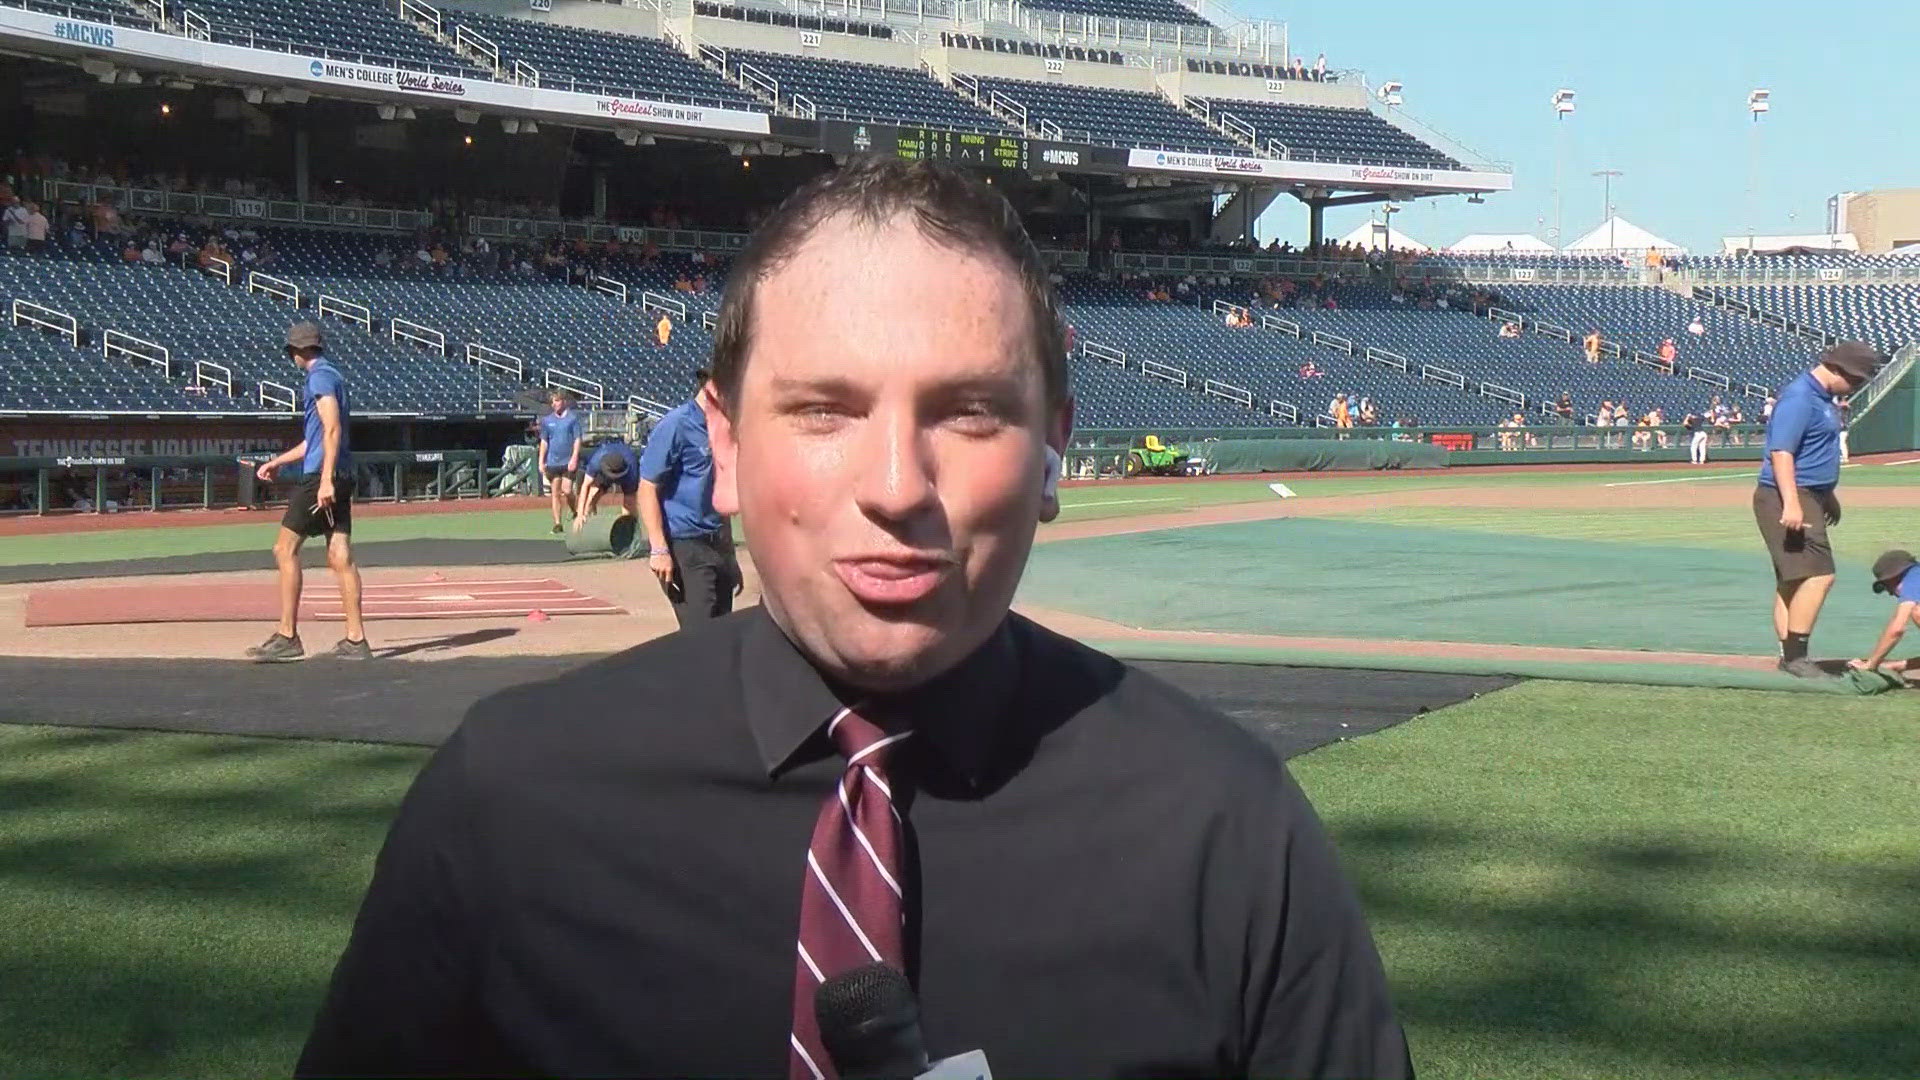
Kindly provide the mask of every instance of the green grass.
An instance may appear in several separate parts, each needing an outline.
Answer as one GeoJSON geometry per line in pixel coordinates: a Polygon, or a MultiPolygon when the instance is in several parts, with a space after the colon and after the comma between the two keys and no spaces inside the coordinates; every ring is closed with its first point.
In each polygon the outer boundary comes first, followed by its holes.
{"type": "Polygon", "coordinates": [[[1423,1077],[1909,1077],[1920,1074],[1920,925],[1920,717],[1909,694],[1844,700],[1761,693],[1530,683],[1302,758],[1294,769],[1322,813],[1364,898],[1423,1077]]]}
{"type": "MultiPolygon", "coordinates": [[[[1689,512],[1685,510],[1622,512],[1600,506],[1590,509],[1529,508],[1493,509],[1440,507],[1408,507],[1337,514],[1340,520],[1366,521],[1408,527],[1428,527],[1540,538],[1703,548],[1746,552],[1762,550],[1750,511],[1689,512]]],[[[1844,509],[1842,523],[1829,533],[1836,552],[1842,558],[1866,563],[1888,548],[1920,545],[1920,489],[1916,489],[1914,505],[1906,507],[1857,506],[1844,509]]]]}
{"type": "MultiPolygon", "coordinates": [[[[1920,725],[1912,701],[1530,683],[1295,761],[1364,896],[1423,1077],[1909,1077],[1920,1072],[1920,1028],[1910,1022],[1920,991],[1920,725]]],[[[303,1038],[391,811],[425,753],[407,748],[0,725],[0,1023],[8,1078],[284,1076],[303,1038]]]]}
{"type": "Polygon", "coordinates": [[[286,1075],[316,1008],[327,973],[344,943],[370,864],[399,796],[426,756],[417,749],[206,736],[0,726],[0,974],[0,1073],[16,1080],[45,1077],[261,1077],[286,1075]]]}

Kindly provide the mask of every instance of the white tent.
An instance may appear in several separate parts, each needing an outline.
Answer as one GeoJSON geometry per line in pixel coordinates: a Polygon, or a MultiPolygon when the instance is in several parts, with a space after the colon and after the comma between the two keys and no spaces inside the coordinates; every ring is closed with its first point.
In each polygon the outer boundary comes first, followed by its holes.
{"type": "Polygon", "coordinates": [[[1650,247],[1665,253],[1685,253],[1685,249],[1615,215],[1592,231],[1567,246],[1565,252],[1585,254],[1643,254],[1650,247]]]}
{"type": "Polygon", "coordinates": [[[1554,249],[1548,243],[1530,234],[1471,234],[1461,239],[1446,249],[1449,253],[1471,254],[1508,252],[1526,254],[1552,253],[1554,249]]]}
{"type": "Polygon", "coordinates": [[[1350,232],[1338,242],[1344,245],[1356,245],[1366,250],[1373,250],[1383,246],[1384,239],[1393,250],[1429,251],[1428,246],[1394,229],[1369,220],[1350,232]]]}

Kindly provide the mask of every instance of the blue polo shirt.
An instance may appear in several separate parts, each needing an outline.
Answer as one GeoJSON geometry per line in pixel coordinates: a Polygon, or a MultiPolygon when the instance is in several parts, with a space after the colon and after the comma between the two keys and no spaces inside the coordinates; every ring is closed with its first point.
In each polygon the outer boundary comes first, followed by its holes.
{"type": "Polygon", "coordinates": [[[350,475],[349,424],[351,413],[347,392],[340,371],[324,356],[316,358],[307,368],[304,386],[304,433],[306,452],[303,461],[303,473],[316,476],[321,470],[324,462],[324,429],[317,407],[318,398],[331,396],[336,400],[341,428],[339,448],[335,466],[336,477],[350,475]]]}
{"type": "Polygon", "coordinates": [[[640,478],[638,463],[631,447],[623,442],[608,442],[597,447],[589,459],[584,470],[589,480],[597,482],[604,482],[599,474],[602,463],[611,458],[622,458],[626,464],[626,470],[616,483],[624,494],[633,494],[637,492],[640,478]]]}
{"type": "Polygon", "coordinates": [[[1911,602],[1920,603],[1920,566],[1910,566],[1893,593],[1896,603],[1911,602]]]}
{"type": "Polygon", "coordinates": [[[543,464],[550,467],[558,467],[568,465],[582,436],[582,423],[579,413],[571,409],[564,413],[550,413],[539,420],[540,437],[546,442],[547,448],[543,464]]]}
{"type": "Polygon", "coordinates": [[[712,458],[705,415],[696,402],[688,401],[668,412],[650,433],[641,456],[641,476],[658,487],[668,534],[671,539],[686,539],[718,531],[724,523],[712,505],[712,458]]]}
{"type": "Polygon", "coordinates": [[[1759,484],[1777,488],[1771,457],[1772,452],[1785,451],[1793,454],[1797,487],[1830,489],[1838,485],[1840,465],[1839,442],[1841,423],[1833,397],[1814,377],[1810,371],[1792,381],[1779,394],[1772,418],[1768,424],[1765,445],[1766,458],[1759,473],[1759,484]]]}

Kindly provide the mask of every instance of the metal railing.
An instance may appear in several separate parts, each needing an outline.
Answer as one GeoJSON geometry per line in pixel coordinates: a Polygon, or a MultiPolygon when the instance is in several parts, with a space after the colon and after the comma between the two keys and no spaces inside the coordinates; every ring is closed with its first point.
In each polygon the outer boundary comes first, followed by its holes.
{"type": "Polygon", "coordinates": [[[210,22],[203,16],[193,10],[183,10],[181,17],[181,24],[184,36],[192,39],[204,41],[212,41],[212,27],[210,22]]]}
{"type": "Polygon", "coordinates": [[[1310,334],[1312,343],[1329,347],[1351,356],[1355,353],[1355,343],[1350,339],[1323,331],[1315,330],[1310,334]]]}
{"type": "Polygon", "coordinates": [[[58,310],[25,300],[14,299],[11,306],[11,321],[13,325],[27,324],[66,336],[76,348],[80,347],[81,339],[79,324],[74,316],[58,310]]]}
{"type": "Polygon", "coordinates": [[[719,316],[717,312],[710,310],[702,312],[701,321],[703,329],[711,332],[715,330],[719,322],[719,316]]]}
{"type": "Polygon", "coordinates": [[[1302,324],[1295,321],[1264,313],[1261,318],[1261,326],[1266,329],[1273,329],[1287,334],[1295,338],[1302,338],[1305,332],[1302,324]]]}
{"type": "Polygon", "coordinates": [[[1253,395],[1248,389],[1214,379],[1205,379],[1202,384],[1202,394],[1219,397],[1248,408],[1253,407],[1253,395]]]}
{"type": "Polygon", "coordinates": [[[432,349],[442,355],[446,355],[446,337],[443,332],[412,321],[396,317],[389,321],[390,340],[397,342],[404,340],[421,347],[432,349]]]}
{"type": "Polygon", "coordinates": [[[218,278],[230,287],[233,283],[232,263],[228,260],[209,256],[206,261],[207,265],[200,267],[202,271],[218,278]]]}
{"type": "Polygon", "coordinates": [[[1189,373],[1184,369],[1151,360],[1142,360],[1140,370],[1147,377],[1161,380],[1185,387],[1190,385],[1189,373]]]}
{"type": "Polygon", "coordinates": [[[1411,362],[1406,356],[1390,351],[1371,346],[1367,346],[1364,351],[1364,358],[1404,372],[1409,370],[1411,362]]]}
{"type": "MultiPolygon", "coordinates": [[[[233,396],[233,382],[231,369],[215,362],[204,360],[196,360],[194,367],[192,385],[219,388],[229,396],[233,396]]],[[[282,388],[287,390],[289,409],[297,404],[297,400],[290,389],[282,388]]],[[[262,388],[278,384],[262,383],[262,388]]],[[[262,403],[267,402],[262,389],[262,403]]]]}
{"type": "Polygon", "coordinates": [[[547,388],[565,390],[574,396],[576,400],[587,402],[597,406],[604,405],[605,399],[604,383],[555,368],[546,368],[543,374],[543,383],[547,388]]]}
{"type": "Polygon", "coordinates": [[[655,421],[662,419],[673,407],[640,395],[630,395],[627,400],[627,406],[630,411],[636,411],[655,421]]]}
{"type": "Polygon", "coordinates": [[[299,410],[297,393],[290,387],[275,382],[262,380],[257,387],[258,401],[264,406],[283,408],[290,412],[299,410]]]}
{"type": "Polygon", "coordinates": [[[484,60],[490,70],[497,75],[505,74],[498,45],[488,38],[471,30],[464,24],[456,25],[453,37],[453,44],[456,50],[463,50],[471,57],[484,60]]]}
{"type": "Polygon", "coordinates": [[[1268,406],[1268,414],[1285,422],[1290,425],[1296,425],[1299,421],[1299,410],[1294,404],[1277,400],[1270,400],[1268,406]]]}
{"type": "Polygon", "coordinates": [[[1127,355],[1125,350],[1092,341],[1082,341],[1079,347],[1081,354],[1090,359],[1112,364],[1123,368],[1127,367],[1127,355]]]}
{"type": "Polygon", "coordinates": [[[92,184],[70,181],[52,181],[46,185],[50,201],[90,203],[111,198],[122,210],[184,217],[201,216],[224,220],[240,220],[289,225],[314,225],[377,231],[407,231],[433,224],[431,212],[369,207],[348,207],[281,199],[92,184]]]}
{"type": "Polygon", "coordinates": [[[251,271],[247,278],[247,291],[251,293],[262,292],[279,299],[287,300],[297,309],[300,305],[301,291],[296,283],[256,271],[251,271]]]}
{"type": "Polygon", "coordinates": [[[118,355],[145,362],[160,368],[165,375],[171,378],[172,370],[169,350],[165,346],[108,328],[102,335],[102,356],[108,359],[118,355]]]}
{"type": "Polygon", "coordinates": [[[625,283],[601,276],[593,276],[589,283],[594,290],[615,297],[623,304],[628,302],[629,288],[625,283]]]}
{"type": "Polygon", "coordinates": [[[688,308],[685,302],[663,294],[648,290],[642,292],[641,304],[643,312],[649,312],[657,310],[666,312],[683,321],[687,318],[688,308]]]}
{"type": "Polygon", "coordinates": [[[348,301],[322,293],[317,299],[316,312],[323,317],[332,315],[360,325],[371,334],[372,331],[371,309],[364,305],[348,301]]]}
{"type": "Polygon", "coordinates": [[[536,68],[517,58],[512,61],[510,72],[511,79],[520,85],[535,88],[542,87],[541,74],[536,68]]]}
{"type": "Polygon", "coordinates": [[[466,358],[469,362],[483,369],[497,370],[518,380],[524,380],[525,365],[520,357],[470,341],[465,347],[466,358]]]}
{"type": "Polygon", "coordinates": [[[1920,358],[1920,344],[1909,344],[1895,353],[1892,359],[1870,378],[1850,399],[1852,417],[1856,421],[1877,405],[1887,392],[1897,385],[1920,358]]]}
{"type": "Polygon", "coordinates": [[[1689,366],[1685,374],[1687,379],[1706,383],[1717,386],[1723,389],[1731,389],[1733,380],[1729,376],[1698,367],[1689,366]]]}
{"type": "Polygon", "coordinates": [[[1420,377],[1424,380],[1442,383],[1461,389],[1465,389],[1467,385],[1467,378],[1461,373],[1433,365],[1422,364],[1420,371],[1420,377]]]}
{"type": "Polygon", "coordinates": [[[431,6],[416,0],[400,0],[399,9],[401,16],[431,27],[436,34],[444,32],[440,12],[431,6]]]}

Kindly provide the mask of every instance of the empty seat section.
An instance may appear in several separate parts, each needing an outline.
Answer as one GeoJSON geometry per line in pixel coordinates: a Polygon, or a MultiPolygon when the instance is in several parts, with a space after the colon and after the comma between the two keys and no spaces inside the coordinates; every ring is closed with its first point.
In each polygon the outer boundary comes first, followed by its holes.
{"type": "Polygon", "coordinates": [[[1215,99],[1210,104],[1217,115],[1230,116],[1251,126],[1256,133],[1255,144],[1264,150],[1270,140],[1284,145],[1289,155],[1297,159],[1335,161],[1425,169],[1458,169],[1461,164],[1369,110],[1266,102],[1215,99]]]}
{"type": "Polygon", "coordinates": [[[1034,0],[1029,6],[1039,9],[1102,18],[1206,26],[1210,24],[1195,11],[1173,0],[1034,0]]]}
{"type": "Polygon", "coordinates": [[[1773,285],[1718,287],[1715,292],[1765,312],[1779,315],[1805,326],[1824,330],[1844,338],[1865,341],[1890,354],[1909,343],[1920,342],[1920,283],[1890,283],[1882,284],[1773,285]]]}
{"type": "Polygon", "coordinates": [[[399,15],[397,5],[361,0],[180,0],[169,9],[193,12],[209,20],[215,42],[297,52],[307,52],[376,65],[389,65],[483,79],[492,76],[399,15]]]}
{"type": "Polygon", "coordinates": [[[1028,128],[1038,130],[1043,119],[1059,126],[1065,140],[1117,146],[1151,148],[1199,153],[1245,155],[1252,153],[1210,129],[1202,121],[1155,95],[1100,88],[994,78],[978,79],[983,96],[993,90],[1025,107],[1028,128]]]}
{"type": "Polygon", "coordinates": [[[764,112],[764,107],[749,95],[663,41],[637,36],[484,14],[446,8],[441,15],[448,27],[463,26],[493,43],[500,51],[503,65],[511,71],[516,60],[535,69],[542,87],[647,98],[764,112]]]}
{"type": "Polygon", "coordinates": [[[735,49],[727,52],[728,69],[738,75],[745,64],[750,69],[746,81],[754,86],[753,72],[776,83],[780,104],[789,105],[796,93],[813,102],[819,116],[869,122],[904,124],[1008,134],[1015,133],[1005,123],[920,72],[908,69],[735,49]]]}

